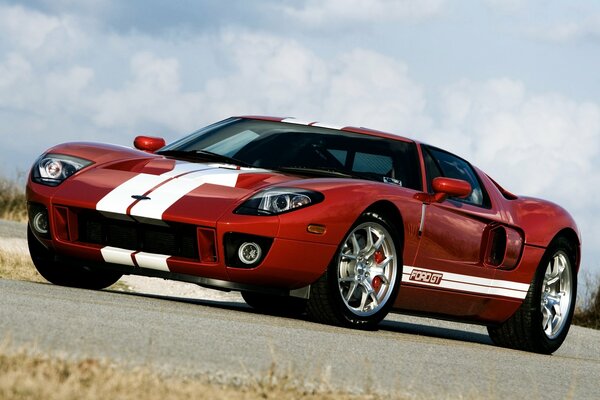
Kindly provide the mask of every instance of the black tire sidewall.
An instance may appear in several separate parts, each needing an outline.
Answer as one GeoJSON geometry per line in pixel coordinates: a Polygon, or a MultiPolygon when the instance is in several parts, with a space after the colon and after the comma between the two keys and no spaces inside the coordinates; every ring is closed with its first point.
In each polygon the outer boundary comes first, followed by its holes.
{"type": "Polygon", "coordinates": [[[27,236],[29,252],[34,265],[41,276],[48,281],[56,285],[89,289],[98,290],[111,286],[121,278],[122,274],[116,271],[111,270],[87,269],[76,265],[72,262],[68,263],[60,262],[56,259],[54,252],[48,249],[36,238],[28,224],[27,231],[27,236]]]}

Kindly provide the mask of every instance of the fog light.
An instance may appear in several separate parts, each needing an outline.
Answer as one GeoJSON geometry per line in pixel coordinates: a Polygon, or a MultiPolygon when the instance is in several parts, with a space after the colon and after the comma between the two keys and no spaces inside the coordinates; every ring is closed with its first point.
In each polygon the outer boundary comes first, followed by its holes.
{"type": "Polygon", "coordinates": [[[44,210],[45,211],[40,211],[36,213],[33,219],[32,224],[34,229],[39,233],[44,235],[48,234],[48,216],[46,211],[44,210]]]}
{"type": "Polygon", "coordinates": [[[253,242],[244,242],[239,248],[238,252],[238,256],[241,261],[245,264],[254,264],[258,260],[259,260],[262,254],[262,251],[259,245],[253,242]]]}

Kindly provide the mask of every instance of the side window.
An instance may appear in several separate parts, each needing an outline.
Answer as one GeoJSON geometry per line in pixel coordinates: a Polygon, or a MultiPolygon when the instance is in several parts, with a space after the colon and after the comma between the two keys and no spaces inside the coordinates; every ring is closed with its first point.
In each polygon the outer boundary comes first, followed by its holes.
{"type": "Polygon", "coordinates": [[[423,148],[423,153],[426,171],[427,177],[428,192],[433,193],[432,182],[436,177],[444,176],[443,175],[438,166],[436,162],[430,154],[427,149],[423,148]]]}
{"type": "Polygon", "coordinates": [[[431,187],[431,183],[434,178],[438,176],[442,176],[450,178],[461,179],[469,182],[472,188],[471,194],[467,197],[463,199],[455,199],[457,200],[484,207],[489,207],[489,199],[484,191],[474,170],[467,162],[462,159],[444,151],[429,147],[424,149],[425,161],[428,178],[428,182],[429,190],[432,191],[431,187]]]}

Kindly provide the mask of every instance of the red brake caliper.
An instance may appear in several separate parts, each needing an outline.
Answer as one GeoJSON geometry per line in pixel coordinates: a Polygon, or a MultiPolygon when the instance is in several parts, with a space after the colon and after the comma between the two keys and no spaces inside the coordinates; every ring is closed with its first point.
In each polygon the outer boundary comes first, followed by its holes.
{"type": "MultiPolygon", "coordinates": [[[[373,278],[372,282],[372,286],[375,292],[378,292],[382,285],[382,281],[381,277],[377,276],[373,278]]],[[[377,250],[374,254],[374,261],[378,264],[379,264],[384,261],[384,256],[381,250],[377,250]]]]}

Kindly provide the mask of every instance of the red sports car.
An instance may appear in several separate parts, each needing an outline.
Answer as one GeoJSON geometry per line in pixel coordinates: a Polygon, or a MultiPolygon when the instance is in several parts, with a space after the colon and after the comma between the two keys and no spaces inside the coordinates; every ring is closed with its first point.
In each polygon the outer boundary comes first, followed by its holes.
{"type": "Polygon", "coordinates": [[[260,310],[294,313],[306,312],[313,320],[342,326],[368,328],[378,324],[389,311],[421,314],[485,324],[494,344],[548,354],[559,348],[568,333],[575,302],[581,243],[575,222],[567,212],[553,203],[511,194],[470,163],[446,151],[399,136],[373,130],[270,117],[234,117],[215,123],[167,146],[162,138],[136,137],[135,149],[107,144],[67,143],[51,148],[34,163],[27,187],[30,253],[39,272],[51,283],[99,290],[116,282],[125,273],[179,280],[217,289],[240,291],[248,304],[260,310]]]}

